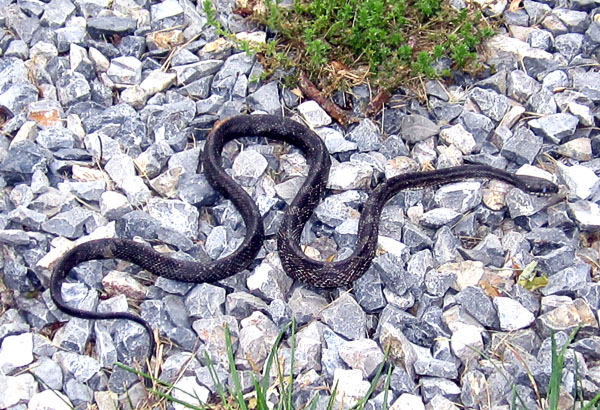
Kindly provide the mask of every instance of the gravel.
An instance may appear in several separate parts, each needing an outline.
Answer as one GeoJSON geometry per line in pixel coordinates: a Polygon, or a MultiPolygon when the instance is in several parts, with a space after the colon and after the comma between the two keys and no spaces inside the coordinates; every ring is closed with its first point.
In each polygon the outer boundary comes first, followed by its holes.
{"type": "MultiPolygon", "coordinates": [[[[474,162],[555,180],[562,186],[560,198],[536,198],[497,181],[467,181],[419,191],[403,191],[390,200],[381,216],[378,254],[368,271],[349,288],[322,290],[292,281],[284,272],[276,252],[275,235],[285,209],[307,173],[306,160],[295,147],[245,137],[224,147],[223,164],[258,203],[268,237],[254,265],[219,284],[187,284],[154,277],[127,263],[90,261],[76,267],[61,291],[70,306],[101,311],[138,311],[165,340],[160,377],[204,401],[217,391],[203,351],[207,352],[222,383],[231,381],[223,328],[229,326],[242,385],[250,391],[254,369],[261,369],[280,330],[293,318],[297,321],[294,403],[299,409],[318,395],[317,409],[326,408],[332,386],[338,381],[337,401],[347,407],[363,396],[389,348],[388,365],[393,365],[388,400],[392,408],[434,409],[509,407],[513,385],[527,404],[536,407],[536,390],[545,395],[550,374],[552,332],[560,346],[578,325],[585,327],[567,352],[561,400],[570,407],[576,377],[587,400],[600,391],[600,353],[598,268],[600,217],[600,70],[600,1],[579,0],[566,3],[525,0],[521,9],[510,12],[503,1],[489,4],[486,13],[503,13],[506,27],[485,44],[486,68],[478,78],[459,75],[452,84],[426,81],[427,107],[420,104],[407,89],[397,90],[382,114],[342,129],[314,100],[302,100],[275,79],[262,79],[262,63],[216,35],[199,4],[178,0],[132,7],[126,0],[83,2],[67,0],[8,2],[0,10],[0,107],[11,113],[0,133],[0,386],[0,409],[110,408],[143,405],[148,394],[135,375],[113,365],[144,359],[149,345],[143,329],[130,321],[89,321],[70,317],[55,308],[47,288],[50,271],[63,252],[83,240],[106,237],[140,238],[177,257],[202,261],[231,254],[243,240],[244,228],[239,212],[207,183],[198,160],[208,131],[220,119],[253,112],[284,114],[310,126],[324,139],[333,160],[327,195],[303,230],[302,244],[309,257],[332,261],[352,254],[361,206],[378,180],[405,172],[474,162]],[[516,273],[534,260],[549,284],[532,292],[518,285],[516,273]]],[[[219,3],[218,19],[233,32],[252,31],[252,38],[264,41],[266,35],[231,11],[230,4],[219,3]]],[[[369,90],[359,85],[348,98],[357,106],[368,100],[369,90]]],[[[380,385],[365,408],[380,409],[385,398],[380,385]]],[[[279,356],[289,365],[291,340],[286,335],[279,356]]]]}

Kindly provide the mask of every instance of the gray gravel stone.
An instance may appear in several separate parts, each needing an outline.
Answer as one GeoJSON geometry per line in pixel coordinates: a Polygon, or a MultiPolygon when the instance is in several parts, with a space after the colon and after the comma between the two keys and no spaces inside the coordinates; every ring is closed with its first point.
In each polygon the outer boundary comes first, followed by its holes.
{"type": "Polygon", "coordinates": [[[255,110],[259,110],[271,114],[276,115],[280,114],[282,109],[278,89],[277,82],[273,81],[262,86],[252,94],[248,95],[248,104],[255,110]]]}
{"type": "Polygon", "coordinates": [[[246,283],[251,293],[262,298],[264,300],[270,301],[276,299],[284,299],[288,292],[292,284],[292,279],[288,276],[278,267],[276,267],[264,260],[260,265],[256,267],[248,277],[246,283]]]}
{"type": "Polygon", "coordinates": [[[346,136],[347,139],[356,143],[359,151],[372,151],[380,149],[382,145],[382,137],[377,126],[369,119],[361,120],[359,124],[349,132],[346,136]]]}
{"type": "Polygon", "coordinates": [[[465,112],[459,117],[466,130],[470,132],[474,137],[478,145],[480,146],[484,140],[485,140],[490,136],[493,129],[494,129],[494,125],[492,120],[484,115],[472,112],[465,112]]]}
{"type": "Polygon", "coordinates": [[[0,399],[0,405],[4,408],[19,408],[16,406],[21,400],[25,401],[29,401],[37,391],[37,384],[34,378],[31,374],[26,373],[21,375],[11,376],[0,375],[0,387],[2,387],[2,391],[5,392],[0,399]]]}
{"type": "Polygon", "coordinates": [[[258,152],[254,150],[243,150],[236,158],[232,167],[233,175],[241,184],[251,186],[257,183],[258,179],[265,171],[268,165],[267,160],[258,152]]]}
{"type": "Polygon", "coordinates": [[[131,85],[136,85],[141,83],[142,75],[142,62],[137,59],[137,58],[129,56],[125,56],[123,57],[118,57],[112,60],[111,61],[110,66],[107,72],[108,77],[114,82],[118,84],[131,85]]]}
{"type": "Polygon", "coordinates": [[[600,101],[600,86],[598,82],[600,81],[600,73],[593,71],[589,71],[587,72],[576,72],[572,74],[573,88],[584,94],[593,101],[596,102],[600,101]]]}
{"type": "Polygon", "coordinates": [[[481,184],[478,182],[468,181],[470,182],[464,182],[445,185],[436,191],[435,196],[435,202],[440,206],[447,208],[452,209],[461,214],[464,213],[478,205],[481,201],[481,184]]]}
{"type": "Polygon", "coordinates": [[[456,379],[458,376],[458,370],[455,363],[436,359],[421,354],[418,359],[414,364],[416,374],[423,376],[435,376],[447,379],[456,379]]]}
{"type": "Polygon", "coordinates": [[[241,321],[242,327],[239,334],[239,346],[238,357],[242,358],[261,367],[263,366],[279,333],[279,329],[275,325],[267,316],[260,312],[255,312],[250,316],[241,321]]]}
{"type": "Polygon", "coordinates": [[[327,300],[323,297],[303,287],[298,287],[293,292],[288,302],[294,316],[294,319],[300,324],[307,323],[318,317],[319,312],[327,306],[327,300]]]}
{"type": "MultiPolygon", "coordinates": [[[[25,227],[38,230],[40,229],[42,224],[47,220],[47,216],[45,214],[31,210],[23,206],[18,206],[17,208],[8,213],[8,219],[12,222],[17,223],[25,227]]],[[[29,239],[27,239],[27,243],[29,243],[29,239]]]]}
{"type": "Polygon", "coordinates": [[[591,280],[590,277],[590,269],[589,265],[582,264],[572,265],[550,276],[548,285],[541,290],[543,295],[561,295],[574,296],[576,292],[589,286],[591,280]]]}
{"type": "Polygon", "coordinates": [[[75,5],[71,1],[67,0],[52,0],[45,8],[45,10],[41,18],[41,22],[51,28],[58,28],[64,24],[67,20],[75,11],[75,5]]]}
{"type": "Polygon", "coordinates": [[[376,269],[370,268],[365,274],[355,281],[353,288],[354,288],[354,295],[357,301],[366,312],[371,312],[376,311],[384,307],[386,303],[382,287],[382,282],[379,274],[376,269]]]}
{"type": "Polygon", "coordinates": [[[125,36],[132,33],[137,28],[137,23],[135,19],[112,16],[101,16],[88,18],[86,22],[88,31],[91,36],[95,38],[100,38],[103,36],[109,37],[114,34],[125,36]]]}
{"type": "Polygon", "coordinates": [[[303,117],[309,126],[315,128],[329,125],[332,121],[330,116],[314,101],[310,100],[300,104],[297,108],[300,113],[303,117]]]}
{"type": "Polygon", "coordinates": [[[414,114],[402,117],[400,130],[400,134],[404,140],[410,143],[415,143],[426,139],[439,133],[439,126],[429,119],[420,115],[414,114]]]}
{"type": "Polygon", "coordinates": [[[588,18],[588,14],[584,12],[580,11],[572,10],[564,8],[556,8],[551,12],[555,15],[569,28],[569,31],[577,33],[583,33],[586,29],[589,24],[588,18]]]}
{"type": "Polygon", "coordinates": [[[470,97],[484,114],[495,121],[500,121],[504,116],[510,107],[508,100],[505,96],[497,93],[493,91],[480,88],[474,88],[470,93],[470,97]]]}
{"type": "Polygon", "coordinates": [[[0,368],[4,374],[11,374],[14,370],[32,363],[34,359],[32,354],[33,344],[32,333],[24,333],[19,335],[12,335],[4,338],[0,347],[0,368]]]}
{"type": "Polygon", "coordinates": [[[439,377],[421,377],[421,393],[425,401],[430,401],[434,396],[440,395],[452,401],[456,401],[461,393],[461,388],[452,381],[439,377]]]}
{"type": "Polygon", "coordinates": [[[366,330],[366,315],[356,301],[351,295],[344,293],[331,304],[321,311],[321,320],[337,333],[349,339],[354,340],[364,337],[366,330]]]}
{"type": "Polygon", "coordinates": [[[584,35],[575,33],[569,33],[557,36],[556,36],[554,44],[555,47],[558,51],[561,54],[569,61],[573,59],[576,55],[580,54],[583,45],[584,39],[584,35]]]}
{"type": "Polygon", "coordinates": [[[229,315],[234,316],[240,320],[249,316],[250,316],[251,312],[258,311],[267,312],[269,308],[266,303],[259,298],[246,292],[235,292],[227,295],[226,300],[226,314],[229,315]]]}
{"type": "Polygon", "coordinates": [[[83,383],[88,381],[98,373],[100,369],[99,363],[93,358],[85,355],[81,355],[73,352],[62,352],[58,351],[53,357],[53,360],[60,366],[64,373],[75,378],[75,380],[83,383]]]}
{"type": "Polygon", "coordinates": [[[6,229],[4,230],[0,230],[0,242],[9,245],[16,246],[29,245],[30,239],[26,232],[22,230],[10,230],[6,229]]]}
{"type": "Polygon", "coordinates": [[[569,213],[583,230],[590,231],[594,231],[600,227],[600,206],[593,202],[580,200],[575,202],[567,204],[569,213]]]}
{"type": "Polygon", "coordinates": [[[569,77],[565,71],[561,70],[556,70],[547,74],[542,81],[542,86],[550,89],[554,89],[560,87],[568,87],[570,83],[569,77]]]}
{"type": "Polygon", "coordinates": [[[507,331],[511,331],[524,328],[530,325],[535,319],[534,315],[523,307],[519,302],[507,297],[496,297],[492,299],[497,311],[501,329],[507,331]]]}
{"type": "Polygon", "coordinates": [[[76,238],[83,235],[84,230],[84,226],[92,216],[91,212],[80,207],[75,207],[67,211],[59,213],[52,218],[44,222],[41,226],[44,231],[55,234],[65,236],[69,238],[76,238]]]}
{"type": "Polygon", "coordinates": [[[565,165],[559,164],[558,167],[558,172],[561,178],[569,189],[571,196],[578,199],[587,199],[597,192],[600,186],[600,179],[593,170],[582,165],[574,165],[570,167],[565,165]]]}
{"type": "Polygon", "coordinates": [[[548,138],[553,142],[557,144],[560,143],[563,138],[573,135],[577,126],[579,119],[573,115],[564,113],[547,116],[529,121],[530,126],[544,136],[548,138]]]}
{"type": "Polygon", "coordinates": [[[554,98],[554,94],[552,90],[547,87],[543,87],[539,92],[532,95],[527,102],[527,106],[529,110],[538,114],[547,115],[552,115],[557,113],[557,105],[554,98]]]}
{"type": "Polygon", "coordinates": [[[0,164],[0,174],[7,183],[22,182],[30,181],[32,175],[36,169],[45,170],[47,165],[50,161],[51,155],[48,151],[40,147],[29,141],[24,141],[12,145],[8,152],[6,157],[0,164]]]}
{"type": "Polygon", "coordinates": [[[224,305],[226,296],[224,288],[219,287],[205,283],[196,285],[186,296],[186,307],[190,316],[192,319],[207,318],[224,313],[224,305]]]}
{"type": "Polygon", "coordinates": [[[420,223],[424,226],[428,228],[438,228],[444,225],[449,225],[453,226],[462,216],[461,214],[452,209],[446,208],[435,208],[423,214],[421,218],[420,223]]]}
{"type": "Polygon", "coordinates": [[[480,287],[474,286],[469,286],[462,289],[456,296],[456,300],[475,318],[483,325],[489,328],[497,329],[499,325],[497,312],[492,302],[492,300],[480,287]]]}
{"type": "Polygon", "coordinates": [[[184,16],[183,9],[176,0],[167,0],[164,2],[150,6],[151,16],[151,25],[153,30],[158,30],[181,25],[184,23],[184,16]]]}
{"type": "Polygon", "coordinates": [[[519,70],[516,70],[509,73],[508,78],[508,96],[517,101],[524,103],[535,93],[539,91],[541,87],[539,83],[534,79],[530,77],[524,72],[519,70]]]}
{"type": "Polygon", "coordinates": [[[557,249],[551,251],[543,255],[538,256],[534,259],[538,262],[539,269],[550,274],[555,273],[572,264],[573,259],[574,255],[574,248],[571,246],[564,246],[557,249]]]}

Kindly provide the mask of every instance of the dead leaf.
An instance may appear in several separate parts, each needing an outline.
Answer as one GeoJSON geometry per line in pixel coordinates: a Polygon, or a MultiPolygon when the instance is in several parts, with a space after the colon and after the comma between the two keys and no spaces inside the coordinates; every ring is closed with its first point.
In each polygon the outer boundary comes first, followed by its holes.
{"type": "Polygon", "coordinates": [[[479,283],[478,283],[487,295],[492,298],[502,296],[502,295],[489,281],[485,280],[480,280],[479,283]]]}
{"type": "Polygon", "coordinates": [[[513,12],[513,13],[518,11],[520,7],[521,0],[511,0],[509,7],[509,11],[513,12]]]}

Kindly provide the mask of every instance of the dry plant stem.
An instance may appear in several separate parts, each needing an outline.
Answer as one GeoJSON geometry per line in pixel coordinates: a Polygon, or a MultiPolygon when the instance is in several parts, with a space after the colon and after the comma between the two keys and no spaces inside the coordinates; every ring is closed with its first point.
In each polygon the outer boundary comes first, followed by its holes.
{"type": "Polygon", "coordinates": [[[348,111],[344,110],[325,97],[308,78],[304,73],[300,75],[299,83],[299,87],[304,95],[318,103],[326,112],[343,126],[345,126],[359,121],[359,119],[355,117],[348,111]]]}

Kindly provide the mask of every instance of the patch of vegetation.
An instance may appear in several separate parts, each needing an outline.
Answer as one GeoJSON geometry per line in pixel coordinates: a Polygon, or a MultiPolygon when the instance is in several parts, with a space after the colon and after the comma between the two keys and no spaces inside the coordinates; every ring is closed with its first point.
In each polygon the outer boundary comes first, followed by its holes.
{"type": "Polygon", "coordinates": [[[451,7],[445,0],[293,0],[285,5],[278,0],[265,0],[264,7],[254,2],[252,17],[269,28],[275,35],[275,45],[269,43],[263,53],[265,66],[272,71],[280,67],[302,71],[322,90],[331,91],[367,81],[378,87],[392,90],[405,83],[412,78],[425,76],[432,78],[447,76],[455,69],[472,70],[477,68],[476,49],[480,42],[494,33],[494,29],[478,10],[469,7],[459,11],[451,7]]]}
{"type": "MultiPolygon", "coordinates": [[[[151,395],[147,403],[142,405],[142,409],[165,409],[170,401],[194,410],[296,410],[293,400],[293,395],[301,386],[294,382],[294,368],[296,328],[294,320],[281,330],[272,347],[262,372],[253,376],[254,389],[245,395],[241,385],[239,372],[235,364],[234,346],[228,327],[224,329],[230,375],[232,383],[228,387],[221,384],[214,365],[208,353],[204,352],[204,360],[208,367],[217,392],[208,403],[204,403],[192,392],[186,392],[173,385],[120,363],[116,365],[151,382],[148,391],[151,395]],[[284,373],[284,364],[280,361],[279,350],[286,336],[290,347],[290,359],[288,371],[284,373]],[[268,402],[272,392],[278,396],[278,402],[274,405],[268,402]],[[188,399],[178,399],[172,394],[177,390],[188,399]],[[276,377],[271,377],[271,371],[276,372],[276,377]]],[[[559,410],[566,408],[559,403],[562,391],[561,386],[567,353],[580,327],[579,326],[570,332],[566,341],[559,348],[553,333],[551,337],[552,369],[546,397],[541,397],[533,375],[523,360],[523,364],[537,396],[538,409],[559,410]]],[[[351,410],[363,410],[371,397],[381,388],[384,393],[382,410],[386,410],[393,366],[387,363],[389,349],[386,349],[384,359],[373,378],[366,394],[351,410]]],[[[600,391],[590,400],[583,400],[582,380],[578,372],[578,365],[575,357],[575,375],[576,383],[571,394],[574,401],[572,409],[587,410],[598,410],[600,406],[600,391]]],[[[512,379],[488,354],[474,347],[470,348],[488,361],[505,379],[512,388],[510,408],[517,410],[529,410],[512,379]]],[[[326,410],[338,409],[340,403],[336,403],[337,384],[331,388],[326,410]]],[[[312,410],[317,408],[320,389],[316,389],[314,397],[302,408],[312,410]]],[[[518,359],[522,360],[515,349],[507,342],[506,348],[512,350],[518,359]]]]}
{"type": "MultiPolygon", "coordinates": [[[[215,366],[208,353],[204,351],[204,360],[209,369],[210,374],[217,391],[216,396],[211,398],[209,403],[204,403],[192,392],[187,392],[178,388],[173,384],[158,379],[147,373],[142,372],[120,363],[115,363],[116,366],[142,377],[153,386],[147,389],[151,395],[150,400],[141,407],[145,409],[160,409],[167,408],[167,402],[179,404],[184,407],[195,410],[296,410],[293,400],[293,393],[301,388],[294,380],[296,336],[296,325],[293,319],[279,333],[270,351],[262,373],[253,375],[252,380],[254,388],[250,393],[244,394],[241,382],[241,376],[235,364],[234,346],[228,326],[224,328],[231,385],[225,386],[220,382],[215,366]],[[286,376],[284,366],[280,359],[279,350],[287,335],[290,348],[290,361],[286,376]],[[278,402],[274,405],[267,400],[274,391],[278,397],[278,402]],[[183,400],[174,397],[176,391],[187,398],[183,400]],[[271,371],[276,371],[276,377],[271,377],[271,371]]],[[[387,410],[387,399],[393,366],[387,364],[388,353],[387,350],[384,359],[373,378],[368,393],[350,410],[363,410],[384,376],[384,404],[381,410],[387,410]],[[383,373],[386,366],[388,373],[383,373]]],[[[326,409],[331,410],[340,406],[336,402],[337,384],[331,390],[326,409]]],[[[317,408],[320,389],[316,389],[313,398],[302,408],[312,410],[317,408]]]]}
{"type": "MultiPolygon", "coordinates": [[[[512,350],[518,360],[522,362],[527,375],[532,384],[536,396],[537,406],[539,410],[561,410],[567,408],[560,401],[562,393],[570,393],[573,400],[572,409],[587,410],[598,410],[600,407],[600,391],[590,400],[584,400],[582,384],[582,380],[578,372],[578,365],[576,356],[574,356],[575,364],[575,378],[576,382],[572,392],[568,392],[561,388],[563,374],[567,352],[580,329],[581,329],[581,324],[571,331],[563,345],[559,348],[553,331],[551,334],[551,370],[550,379],[547,388],[547,394],[544,399],[540,394],[540,390],[535,382],[534,376],[531,372],[526,363],[509,343],[505,346],[509,349],[512,350]]],[[[490,363],[502,376],[511,387],[512,393],[510,408],[517,410],[530,410],[517,390],[517,385],[513,383],[510,376],[491,359],[489,355],[473,347],[469,347],[490,363]]]]}

